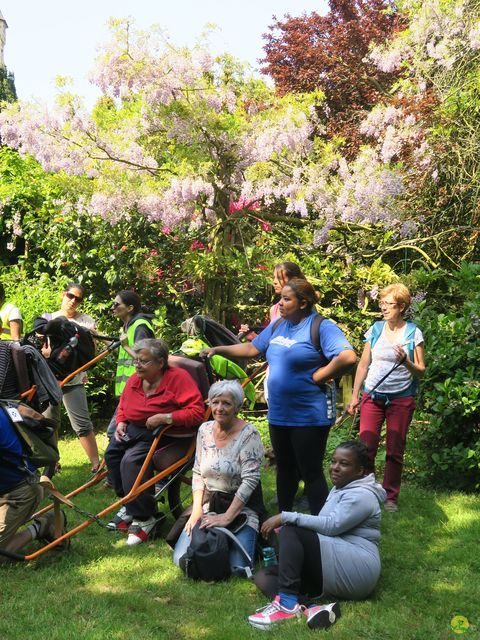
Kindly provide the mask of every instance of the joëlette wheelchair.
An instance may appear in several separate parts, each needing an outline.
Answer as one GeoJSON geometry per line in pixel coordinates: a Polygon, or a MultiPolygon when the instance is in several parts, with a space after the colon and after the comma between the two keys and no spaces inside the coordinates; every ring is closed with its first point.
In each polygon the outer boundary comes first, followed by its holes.
{"type": "MultiPolygon", "coordinates": [[[[196,428],[184,435],[188,438],[188,444],[184,449],[184,454],[166,468],[157,469],[161,460],[159,445],[161,439],[172,427],[168,425],[156,430],[151,446],[134,484],[128,494],[112,503],[97,513],[88,513],[77,507],[73,501],[76,496],[97,485],[107,476],[108,471],[103,461],[97,472],[89,481],[65,495],[56,488],[49,477],[41,475],[40,482],[52,502],[31,516],[35,518],[55,509],[55,539],[31,553],[23,554],[0,551],[1,554],[15,560],[28,561],[33,560],[50,550],[64,547],[72,537],[92,524],[99,523],[101,519],[134,499],[141,493],[154,485],[161,485],[161,489],[156,493],[155,498],[160,499],[167,493],[170,510],[174,517],[178,517],[182,512],[181,488],[183,483],[192,483],[186,474],[193,465],[196,441],[196,428]],[[63,520],[59,511],[62,504],[86,516],[85,520],[68,531],[62,531],[63,520]],[[143,480],[152,462],[154,471],[151,478],[143,480]]],[[[3,342],[2,349],[5,357],[5,348],[10,352],[5,369],[4,384],[0,395],[19,398],[28,404],[32,404],[38,409],[35,385],[31,383],[32,377],[32,363],[22,347],[12,342],[3,342]]],[[[210,383],[205,365],[200,361],[173,355],[169,355],[169,366],[181,367],[189,373],[196,382],[204,400],[206,400],[210,383]]],[[[68,375],[60,384],[61,387],[78,373],[87,369],[119,345],[113,342],[106,350],[80,368],[68,375]]],[[[205,414],[205,420],[211,411],[207,408],[205,414]]]]}

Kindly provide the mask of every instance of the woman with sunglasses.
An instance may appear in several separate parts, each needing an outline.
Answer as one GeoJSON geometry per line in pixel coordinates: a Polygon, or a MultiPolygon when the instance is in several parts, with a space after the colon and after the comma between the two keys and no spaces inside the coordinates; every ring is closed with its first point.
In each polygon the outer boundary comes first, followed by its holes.
{"type": "MultiPolygon", "coordinates": [[[[72,427],[77,435],[84,450],[91,463],[92,473],[96,472],[99,466],[98,448],[88,407],[85,385],[87,375],[83,372],[78,374],[63,387],[63,403],[72,427]]],[[[70,281],[62,295],[60,310],[42,316],[48,320],[51,320],[62,316],[92,332],[96,330],[96,324],[92,317],[78,310],[85,296],[84,286],[70,281]]],[[[60,426],[60,407],[51,405],[45,412],[46,416],[54,419],[60,426]]]]}
{"type": "MultiPolygon", "coordinates": [[[[150,314],[142,313],[142,306],[140,296],[132,290],[122,290],[117,293],[110,309],[113,314],[122,324],[122,331],[119,338],[121,342],[118,355],[115,383],[115,395],[117,399],[117,404],[128,379],[136,372],[134,361],[135,355],[133,345],[141,340],[155,338],[154,331],[151,320],[154,317],[150,314]]],[[[111,439],[115,433],[117,408],[107,428],[107,436],[111,439]]]]}
{"type": "Polygon", "coordinates": [[[424,341],[422,333],[413,323],[405,320],[404,315],[410,305],[411,297],[407,287],[402,284],[393,284],[380,291],[379,302],[383,320],[374,324],[365,334],[365,347],[357,368],[349,411],[352,416],[360,408],[360,438],[367,446],[370,463],[366,472],[374,472],[374,463],[379,444],[382,425],[386,420],[386,460],[383,485],[387,494],[385,510],[393,512],[398,510],[397,502],[399,496],[404,454],[408,429],[415,409],[415,397],[419,379],[423,376],[425,370],[424,351],[424,341]],[[360,393],[363,386],[364,390],[360,401],[360,393]]]}

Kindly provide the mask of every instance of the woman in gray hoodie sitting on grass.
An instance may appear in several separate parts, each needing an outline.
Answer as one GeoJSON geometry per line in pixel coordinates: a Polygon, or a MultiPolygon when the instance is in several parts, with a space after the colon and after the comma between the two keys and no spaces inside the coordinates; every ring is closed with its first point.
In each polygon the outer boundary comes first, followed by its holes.
{"type": "Polygon", "coordinates": [[[316,597],[351,600],[366,598],[376,586],[380,573],[380,559],[378,547],[380,535],[381,504],[385,501],[386,493],[382,486],[375,482],[374,474],[364,475],[369,462],[367,450],[363,442],[347,441],[337,446],[333,454],[329,470],[333,485],[326,502],[317,516],[290,512],[283,512],[264,521],[261,531],[265,538],[279,526],[279,566],[260,570],[255,577],[256,584],[266,596],[274,600],[247,619],[254,628],[266,629],[283,622],[306,616],[309,628],[328,628],[340,615],[338,603],[305,607],[302,603],[316,597]]]}

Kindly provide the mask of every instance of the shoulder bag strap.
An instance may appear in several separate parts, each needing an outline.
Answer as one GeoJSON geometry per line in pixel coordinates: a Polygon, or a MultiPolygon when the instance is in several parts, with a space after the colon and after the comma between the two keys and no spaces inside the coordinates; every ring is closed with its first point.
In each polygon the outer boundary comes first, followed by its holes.
{"type": "Polygon", "coordinates": [[[251,579],[252,575],[251,567],[253,564],[252,559],[244,547],[235,535],[228,528],[222,527],[212,527],[222,532],[227,535],[240,550],[242,552],[248,563],[248,564],[243,567],[241,567],[244,571],[247,577],[251,579]]]}

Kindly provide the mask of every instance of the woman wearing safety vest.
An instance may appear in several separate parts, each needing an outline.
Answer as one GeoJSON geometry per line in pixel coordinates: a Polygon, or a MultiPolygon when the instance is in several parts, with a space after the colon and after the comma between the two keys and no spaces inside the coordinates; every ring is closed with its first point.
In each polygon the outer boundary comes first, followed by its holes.
{"type": "MultiPolygon", "coordinates": [[[[154,331],[151,321],[154,315],[142,313],[141,299],[137,293],[129,290],[123,290],[118,292],[111,307],[112,314],[122,322],[123,330],[119,337],[121,344],[119,349],[115,381],[115,395],[118,401],[127,381],[136,370],[133,360],[135,356],[132,348],[135,343],[141,340],[155,338],[154,331]]],[[[107,434],[110,440],[116,431],[116,409],[107,429],[107,434]]]]}
{"type": "Polygon", "coordinates": [[[5,303],[5,290],[3,284],[0,283],[0,339],[7,340],[20,340],[22,329],[22,319],[21,314],[18,308],[12,304],[8,303],[5,303]]]}

